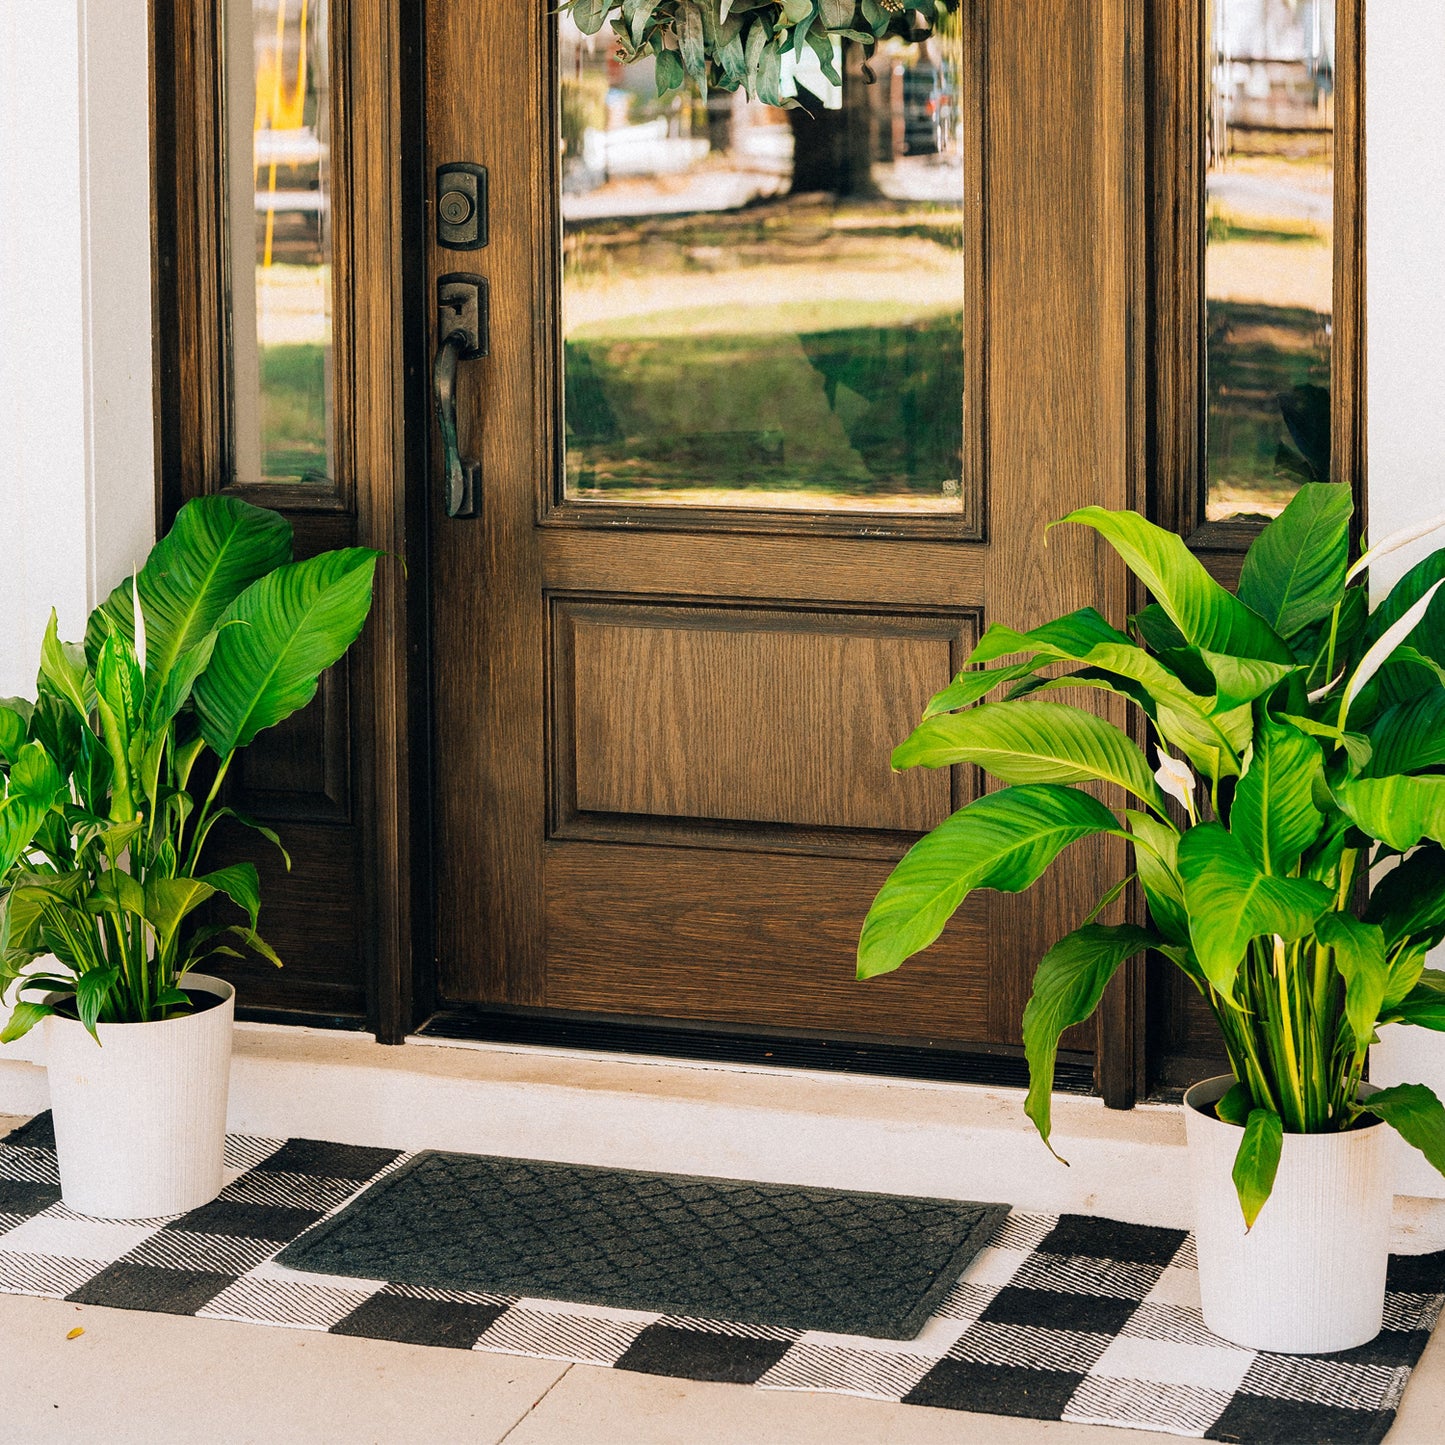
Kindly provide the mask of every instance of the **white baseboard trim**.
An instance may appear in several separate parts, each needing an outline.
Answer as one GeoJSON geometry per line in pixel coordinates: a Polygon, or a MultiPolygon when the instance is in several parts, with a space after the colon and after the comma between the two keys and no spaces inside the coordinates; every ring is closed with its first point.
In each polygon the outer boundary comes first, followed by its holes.
{"type": "MultiPolygon", "coordinates": [[[[303,1136],[408,1149],[433,1148],[999,1202],[1042,1211],[1079,1212],[1183,1228],[1191,1223],[1180,1107],[1146,1104],[1131,1111],[1109,1111],[1096,1099],[1061,1094],[1054,1099],[1054,1145],[1069,1165],[1051,1156],[1024,1115],[1022,1090],[596,1054],[508,1045],[465,1045],[418,1037],[399,1047],[385,1047],[364,1036],[275,1025],[237,1024],[228,1126],[263,1136],[303,1136]]],[[[17,1045],[0,1053],[0,1113],[30,1114],[49,1105],[38,1038],[17,1057],[17,1045]]],[[[1399,1242],[1410,1251],[1445,1247],[1445,1201],[1401,1198],[1396,1211],[1399,1242]]]]}

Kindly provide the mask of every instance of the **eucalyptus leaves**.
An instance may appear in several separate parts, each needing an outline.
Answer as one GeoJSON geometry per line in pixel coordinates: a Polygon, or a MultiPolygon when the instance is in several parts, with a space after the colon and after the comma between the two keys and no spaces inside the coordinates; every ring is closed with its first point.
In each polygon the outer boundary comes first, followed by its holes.
{"type": "MultiPolygon", "coordinates": [[[[358,634],[368,613],[377,552],[354,547],[293,562],[291,526],[276,514],[224,496],[189,501],[136,576],[123,582],[89,618],[84,645],[61,642],[53,612],[42,648],[37,700],[0,700],[0,989],[71,997],[81,1022],[147,1022],[190,1008],[181,986],[188,970],[215,953],[238,956],[234,943],[281,962],[255,931],[260,901],[257,871],[249,861],[203,872],[204,849],[215,823],[228,816],[280,845],[272,831],[220,804],[221,787],[236,752],[312,699],[321,673],[340,658],[358,634]],[[217,896],[240,908],[244,923],[193,925],[195,911],[217,896]]],[[[51,1003],[20,997],[0,1041],[17,1038],[53,1009],[51,1003]]]]}
{"type": "Polygon", "coordinates": [[[740,89],[770,105],[791,106],[797,102],[783,93],[783,57],[806,47],[815,54],[823,74],[835,84],[843,83],[835,58],[834,40],[852,40],[870,51],[878,40],[911,17],[924,21],[956,11],[960,0],[823,0],[568,0],[560,7],[586,35],[596,34],[610,21],[620,59],[629,63],[649,54],[655,57],[658,95],[666,94],[691,80],[704,95],[709,88],[731,92],[740,89]]]}
{"type": "Polygon", "coordinates": [[[1414,566],[1371,613],[1366,581],[1372,563],[1445,525],[1445,518],[1388,539],[1349,565],[1350,492],[1341,486],[1307,482],[1248,552],[1237,597],[1215,582],[1179,538],[1130,513],[1087,507],[1062,520],[1091,527],[1111,544],[1155,598],[1122,633],[1089,608],[1023,633],[994,624],[892,759],[896,767],[977,764],[1008,785],[964,807],[910,849],[884,885],[864,922],[857,959],[860,978],[887,973],[930,944],[974,888],[1023,892],[1069,844],[1089,836],[1116,835],[1131,844],[1135,870],[1041,960],[1022,1024],[1031,1080],[1026,1109],[1047,1142],[1054,1064],[1060,1034],[1091,1015],[1118,966],[1148,948],[1170,958],[1212,1005],[1237,1079],[1217,1111],[1244,1128],[1234,1177],[1247,1223],[1254,1221],[1272,1189],[1283,1134],[1346,1131],[1367,1111],[1387,1121],[1445,1173],[1445,1108],[1426,1086],[1407,1083],[1358,1099],[1368,1048],[1382,1022],[1445,1030],[1445,972],[1425,968],[1426,953],[1445,938],[1445,605],[1445,549],[1414,566]],[[1045,698],[1053,689],[1083,687],[1118,693],[1143,713],[1158,767],[1128,735],[1090,712],[1045,698]],[[1149,907],[1149,927],[1096,921],[1136,876],[1149,907]],[[1116,811],[1077,784],[1108,783],[1134,800],[1116,811]],[[1389,866],[1365,903],[1361,888],[1373,868],[1389,866]],[[970,706],[1006,685],[1004,699],[970,706]]]}

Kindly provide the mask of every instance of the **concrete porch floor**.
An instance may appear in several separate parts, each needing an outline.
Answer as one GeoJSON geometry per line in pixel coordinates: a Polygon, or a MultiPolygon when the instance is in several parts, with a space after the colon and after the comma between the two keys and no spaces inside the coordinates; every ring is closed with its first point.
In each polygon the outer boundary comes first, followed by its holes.
{"type": "MultiPolygon", "coordinates": [[[[57,1300],[0,1294],[0,1437],[17,1445],[195,1445],[428,1445],[459,1440],[474,1445],[772,1445],[1084,1445],[1162,1445],[1179,1437],[1147,1432],[980,1415],[831,1395],[764,1391],[746,1386],[687,1381],[562,1362],[408,1345],[315,1332],[79,1305],[57,1300]]],[[[1445,1437],[1445,1340],[1437,1331],[1417,1368],[1389,1439],[1390,1445],[1432,1445],[1445,1437]]],[[[23,1120],[0,1116],[0,1135],[23,1120]]]]}
{"type": "MultiPolygon", "coordinates": [[[[3,1439],[16,1445],[181,1445],[423,1445],[465,1440],[470,1445],[786,1445],[1140,1445],[1161,1445],[1179,1438],[1148,1432],[970,1414],[837,1396],[763,1391],[746,1386],[693,1382],[594,1367],[161,1314],[147,1314],[17,1296],[0,1296],[0,1396],[4,1401],[3,1439]],[[72,1341],[65,1336],[78,1325],[86,1332],[72,1341]]],[[[1445,1436],[1445,1344],[1438,1335],[1426,1351],[1389,1438],[1390,1445],[1433,1445],[1445,1436]]]]}

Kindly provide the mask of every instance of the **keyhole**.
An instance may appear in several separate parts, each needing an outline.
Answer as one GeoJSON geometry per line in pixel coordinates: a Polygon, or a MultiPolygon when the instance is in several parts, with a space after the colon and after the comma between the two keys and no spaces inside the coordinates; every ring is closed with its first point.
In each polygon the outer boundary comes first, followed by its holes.
{"type": "Polygon", "coordinates": [[[439,202],[439,211],[442,219],[447,223],[454,226],[464,224],[472,215],[472,201],[463,191],[451,190],[444,193],[439,202]]]}

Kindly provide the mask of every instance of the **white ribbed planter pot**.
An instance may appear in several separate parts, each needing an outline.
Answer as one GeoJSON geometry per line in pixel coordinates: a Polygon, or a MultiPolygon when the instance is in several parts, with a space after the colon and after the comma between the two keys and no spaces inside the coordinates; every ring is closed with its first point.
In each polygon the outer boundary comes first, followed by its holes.
{"type": "Polygon", "coordinates": [[[221,979],[190,973],[184,987],[217,995],[223,1002],[193,1015],[149,1023],[99,1023],[99,1046],[78,1021],[53,1015],[45,1019],[46,1058],[63,1200],[68,1207],[84,1215],[121,1219],[156,1218],[185,1212],[213,1200],[223,1185],[223,1154],[234,1015],[234,989],[221,979]]]}
{"type": "Polygon", "coordinates": [[[1276,1183],[1252,1230],[1246,1231],[1231,1173],[1243,1129],[1217,1119],[1212,1108],[1234,1081],[1229,1075],[1198,1083],[1185,1093],[1185,1122],[1195,1205],[1195,1230],[1204,1323],[1216,1335],[1250,1348],[1286,1353],[1323,1353],[1349,1349],[1372,1340],[1382,1325],[1393,1188],[1390,1130],[1378,1122],[1340,1134],[1285,1134],[1276,1183]]]}

